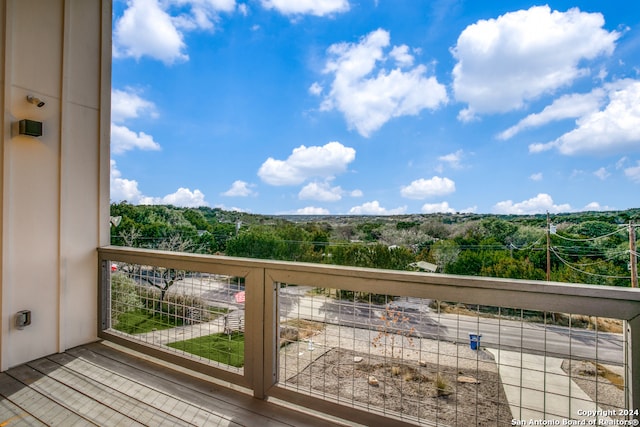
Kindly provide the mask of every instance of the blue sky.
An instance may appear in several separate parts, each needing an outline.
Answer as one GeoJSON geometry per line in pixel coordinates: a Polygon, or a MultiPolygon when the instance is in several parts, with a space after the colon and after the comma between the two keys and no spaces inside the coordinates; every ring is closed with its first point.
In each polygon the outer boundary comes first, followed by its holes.
{"type": "Polygon", "coordinates": [[[111,200],[142,204],[202,205],[262,214],[395,214],[453,212],[521,214],[638,208],[640,191],[640,2],[631,1],[557,1],[546,4],[521,1],[383,0],[114,0],[111,149],[111,200]]]}

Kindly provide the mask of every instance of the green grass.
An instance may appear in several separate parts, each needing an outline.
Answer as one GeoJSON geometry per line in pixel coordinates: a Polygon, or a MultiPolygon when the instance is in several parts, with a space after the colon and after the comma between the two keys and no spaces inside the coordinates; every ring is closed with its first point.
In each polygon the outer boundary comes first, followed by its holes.
{"type": "Polygon", "coordinates": [[[164,313],[153,312],[143,309],[138,309],[133,311],[120,314],[117,319],[117,323],[114,327],[116,330],[130,334],[137,334],[166,329],[182,326],[182,319],[175,316],[164,313]]]}
{"type": "Polygon", "coordinates": [[[244,364],[244,334],[240,333],[235,333],[230,336],[227,334],[215,334],[167,344],[170,347],[225,364],[236,367],[242,367],[244,364]]]}

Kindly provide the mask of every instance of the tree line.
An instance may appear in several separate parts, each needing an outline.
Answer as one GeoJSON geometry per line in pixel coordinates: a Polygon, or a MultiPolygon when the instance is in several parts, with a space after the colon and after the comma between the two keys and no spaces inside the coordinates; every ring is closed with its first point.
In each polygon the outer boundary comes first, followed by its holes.
{"type": "Polygon", "coordinates": [[[401,270],[414,270],[416,261],[424,261],[435,264],[440,273],[538,280],[545,280],[548,267],[551,281],[620,286],[630,286],[628,222],[640,222],[640,210],[576,213],[552,216],[555,232],[548,235],[551,244],[547,245],[547,224],[545,215],[511,216],[464,214],[411,215],[378,217],[368,216],[322,216],[318,217],[258,215],[212,208],[181,208],[163,205],[133,205],[122,202],[111,205],[111,215],[122,217],[120,225],[111,228],[111,243],[117,245],[255,258],[401,270]],[[550,256],[547,264],[547,250],[550,256]]]}

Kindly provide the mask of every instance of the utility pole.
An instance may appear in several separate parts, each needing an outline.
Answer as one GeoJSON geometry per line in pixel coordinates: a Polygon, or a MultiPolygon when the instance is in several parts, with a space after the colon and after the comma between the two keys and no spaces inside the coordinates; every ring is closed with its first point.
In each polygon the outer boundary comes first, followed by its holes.
{"type": "Polygon", "coordinates": [[[546,280],[550,282],[550,222],[549,213],[547,210],[547,226],[546,239],[547,241],[546,250],[547,261],[546,266],[546,280]]]}
{"type": "Polygon", "coordinates": [[[629,235],[630,257],[631,283],[632,288],[638,287],[637,257],[636,246],[635,226],[630,220],[629,225],[629,235]]]}

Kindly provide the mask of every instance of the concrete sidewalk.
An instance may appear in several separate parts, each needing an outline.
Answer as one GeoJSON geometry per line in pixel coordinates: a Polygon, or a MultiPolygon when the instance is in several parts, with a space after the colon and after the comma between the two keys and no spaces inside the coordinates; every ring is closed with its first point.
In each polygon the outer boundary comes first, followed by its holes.
{"type": "MultiPolygon", "coordinates": [[[[600,409],[596,404],[561,368],[564,359],[517,352],[486,348],[494,356],[514,420],[559,420],[587,420],[596,421],[596,417],[585,415],[589,410],[591,414],[600,409]]],[[[598,416],[597,420],[611,420],[607,417],[598,416]]]]}

